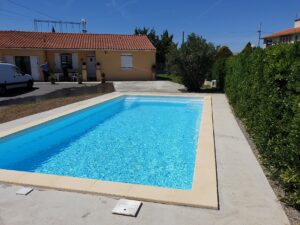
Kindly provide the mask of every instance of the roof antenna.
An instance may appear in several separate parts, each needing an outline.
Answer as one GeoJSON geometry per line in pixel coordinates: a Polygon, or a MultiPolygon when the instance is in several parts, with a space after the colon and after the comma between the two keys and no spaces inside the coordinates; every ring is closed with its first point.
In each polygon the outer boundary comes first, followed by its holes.
{"type": "Polygon", "coordinates": [[[71,31],[72,27],[73,29],[75,25],[79,27],[79,32],[86,33],[87,33],[87,20],[85,19],[81,19],[80,22],[65,21],[59,20],[58,21],[52,20],[46,20],[34,19],[34,30],[37,31],[39,30],[39,25],[42,33],[43,27],[43,23],[47,23],[49,28],[49,24],[51,24],[55,26],[55,29],[58,25],[58,28],[56,28],[60,30],[60,32],[63,32],[64,28],[67,32],[70,31],[71,31]],[[82,27],[82,31],[81,29],[82,27]]]}
{"type": "Polygon", "coordinates": [[[258,33],[258,47],[260,47],[261,36],[262,30],[262,23],[260,23],[259,30],[257,31],[258,33]]]}

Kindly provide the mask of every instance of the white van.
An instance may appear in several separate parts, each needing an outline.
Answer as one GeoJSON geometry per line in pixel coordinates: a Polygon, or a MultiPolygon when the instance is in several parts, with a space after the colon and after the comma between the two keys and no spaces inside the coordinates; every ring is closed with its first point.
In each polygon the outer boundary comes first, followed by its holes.
{"type": "Polygon", "coordinates": [[[33,79],[31,75],[23,73],[18,67],[12,64],[6,63],[0,63],[0,95],[2,95],[7,91],[5,90],[22,87],[26,87],[30,89],[33,87],[33,79]]]}

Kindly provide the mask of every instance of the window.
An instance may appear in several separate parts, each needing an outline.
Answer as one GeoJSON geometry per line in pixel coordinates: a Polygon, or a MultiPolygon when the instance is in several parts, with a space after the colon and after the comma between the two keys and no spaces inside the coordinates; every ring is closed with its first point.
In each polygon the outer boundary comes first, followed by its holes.
{"type": "Polygon", "coordinates": [[[15,65],[19,68],[20,68],[21,71],[27,74],[31,74],[31,68],[30,57],[28,56],[15,56],[15,65]]]}
{"type": "Polygon", "coordinates": [[[267,47],[272,46],[272,44],[273,44],[271,39],[267,39],[269,40],[265,40],[264,43],[265,43],[267,47]]]}
{"type": "Polygon", "coordinates": [[[125,55],[121,55],[121,68],[126,69],[132,69],[133,67],[133,62],[132,55],[128,54],[123,54],[125,55]]]}
{"type": "Polygon", "coordinates": [[[62,68],[72,69],[73,68],[72,63],[72,54],[61,54],[61,64],[62,68]]]}
{"type": "Polygon", "coordinates": [[[23,72],[17,67],[15,67],[15,76],[22,76],[23,74],[23,72]]]}
{"type": "Polygon", "coordinates": [[[283,43],[290,43],[292,38],[291,37],[290,35],[285,35],[287,36],[281,36],[280,38],[280,42],[283,43]]]}

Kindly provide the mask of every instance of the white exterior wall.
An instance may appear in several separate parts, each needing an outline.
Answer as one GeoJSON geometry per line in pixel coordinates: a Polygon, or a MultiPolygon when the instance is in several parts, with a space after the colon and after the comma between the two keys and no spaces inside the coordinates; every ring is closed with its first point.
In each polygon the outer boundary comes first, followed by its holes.
{"type": "MultiPolygon", "coordinates": [[[[266,43],[266,42],[271,40],[272,41],[272,45],[277,44],[275,43],[294,43],[298,41],[300,41],[300,32],[298,33],[292,34],[275,37],[268,38],[264,39],[264,47],[268,47],[266,43]],[[281,37],[285,37],[286,36],[290,36],[290,40],[287,42],[286,41],[282,41],[281,37]]],[[[300,28],[300,19],[298,19],[294,21],[294,28],[300,28]]]]}
{"type": "MultiPolygon", "coordinates": [[[[272,45],[284,43],[284,42],[283,42],[282,42],[280,37],[274,37],[272,38],[268,38],[263,41],[265,41],[264,46],[265,47],[269,47],[266,45],[266,41],[268,40],[272,40],[272,45]]],[[[298,41],[300,41],[300,33],[295,33],[297,34],[288,35],[291,36],[291,40],[289,42],[285,42],[286,43],[294,43],[298,41]]]]}
{"type": "Polygon", "coordinates": [[[295,20],[294,27],[295,28],[300,28],[300,20],[295,20]]]}

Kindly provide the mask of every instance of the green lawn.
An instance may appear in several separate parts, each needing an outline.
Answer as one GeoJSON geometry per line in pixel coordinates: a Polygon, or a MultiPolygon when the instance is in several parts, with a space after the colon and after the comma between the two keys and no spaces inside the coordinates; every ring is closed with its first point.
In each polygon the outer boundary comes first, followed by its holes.
{"type": "Polygon", "coordinates": [[[172,74],[157,74],[156,77],[157,80],[167,80],[177,83],[182,84],[182,81],[180,76],[172,74]]]}

